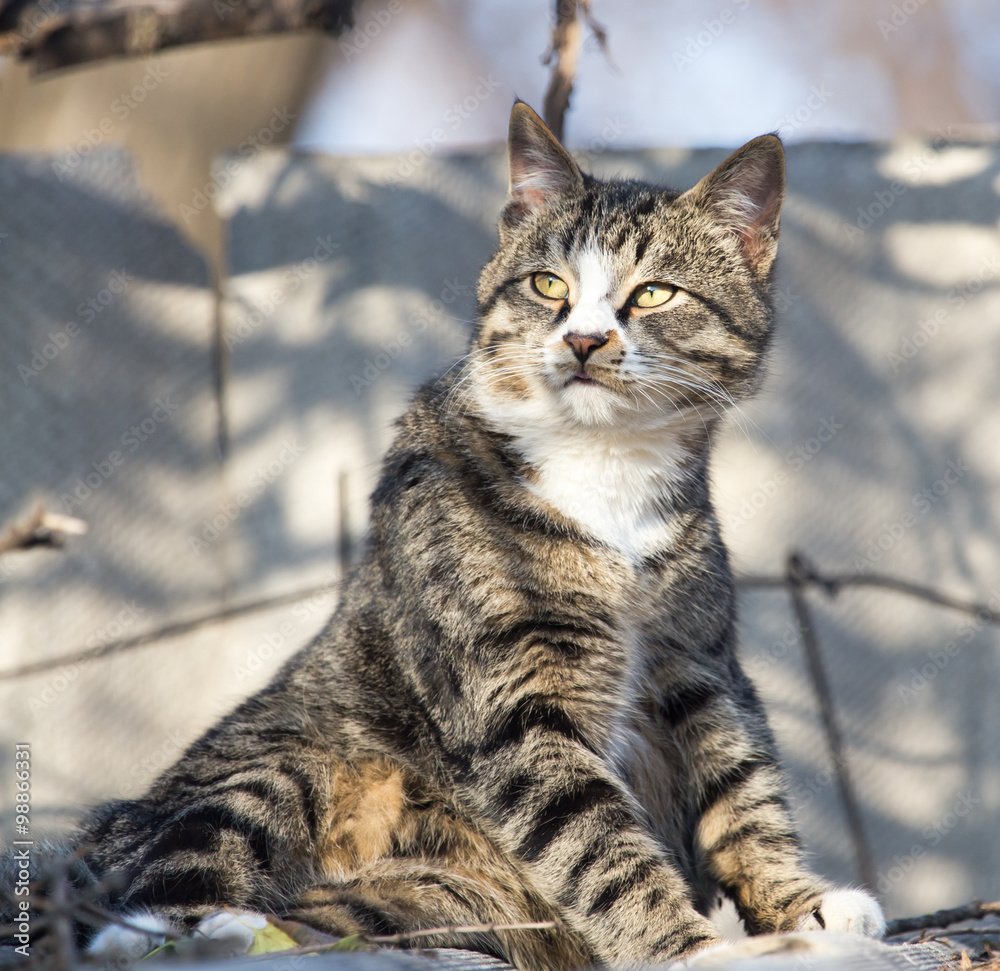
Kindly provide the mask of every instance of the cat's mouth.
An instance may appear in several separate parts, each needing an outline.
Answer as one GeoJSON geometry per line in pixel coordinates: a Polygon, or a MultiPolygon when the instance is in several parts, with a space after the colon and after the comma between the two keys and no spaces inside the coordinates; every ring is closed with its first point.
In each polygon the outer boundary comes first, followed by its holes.
{"type": "Polygon", "coordinates": [[[570,376],[564,383],[564,387],[579,383],[605,386],[602,380],[586,370],[585,367],[580,367],[577,371],[570,376]]]}
{"type": "Polygon", "coordinates": [[[588,396],[602,393],[621,393],[614,375],[602,373],[595,374],[584,367],[580,368],[563,379],[562,388],[567,389],[574,387],[588,388],[588,392],[579,392],[588,396]]]}

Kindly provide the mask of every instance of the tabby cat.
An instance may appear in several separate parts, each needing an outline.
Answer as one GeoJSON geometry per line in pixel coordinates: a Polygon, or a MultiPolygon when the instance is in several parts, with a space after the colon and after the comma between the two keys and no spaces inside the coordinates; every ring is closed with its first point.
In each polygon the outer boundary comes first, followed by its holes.
{"type": "MultiPolygon", "coordinates": [[[[95,875],[128,874],[111,905],[150,930],[103,929],[88,945],[98,958],[141,954],[168,926],[214,929],[222,907],[282,914],[335,934],[389,933],[454,924],[558,921],[553,930],[483,932],[472,944],[530,971],[682,960],[721,940],[705,914],[721,892],[731,897],[752,934],[823,926],[878,936],[885,925],[877,903],[861,890],[836,890],[804,867],[763,710],[737,659],[733,579],[709,495],[709,448],[724,409],[757,390],[772,326],[770,291],[784,189],[783,150],[776,136],[755,138],[685,194],[633,181],[601,181],[584,174],[531,109],[517,102],[510,117],[510,192],[499,222],[499,248],[482,272],[471,351],[461,364],[421,390],[400,422],[372,500],[370,543],[326,629],[262,690],[209,731],[138,800],[106,804],[91,815],[82,834],[95,875]]],[[[469,944],[443,934],[423,945],[469,944]]]]}

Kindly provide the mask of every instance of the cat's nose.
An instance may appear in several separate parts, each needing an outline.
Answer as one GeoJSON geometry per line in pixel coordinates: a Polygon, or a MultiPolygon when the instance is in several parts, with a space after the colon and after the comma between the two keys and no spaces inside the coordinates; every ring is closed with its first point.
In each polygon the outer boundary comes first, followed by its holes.
{"type": "Polygon", "coordinates": [[[580,363],[584,364],[593,351],[607,343],[609,339],[607,335],[594,334],[584,335],[573,333],[567,333],[563,339],[573,350],[580,363]]]}

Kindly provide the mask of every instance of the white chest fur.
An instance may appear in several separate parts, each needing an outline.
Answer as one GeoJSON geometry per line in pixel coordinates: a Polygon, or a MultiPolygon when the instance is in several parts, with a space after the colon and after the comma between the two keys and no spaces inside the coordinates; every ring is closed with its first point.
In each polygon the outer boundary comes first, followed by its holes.
{"type": "Polygon", "coordinates": [[[567,434],[564,428],[561,434],[520,440],[526,457],[539,473],[530,488],[537,496],[564,516],[576,522],[587,533],[622,553],[634,562],[669,547],[674,540],[672,518],[664,499],[680,476],[684,452],[676,443],[662,438],[644,440],[636,438],[614,440],[592,430],[580,430],[580,434],[567,434]]]}

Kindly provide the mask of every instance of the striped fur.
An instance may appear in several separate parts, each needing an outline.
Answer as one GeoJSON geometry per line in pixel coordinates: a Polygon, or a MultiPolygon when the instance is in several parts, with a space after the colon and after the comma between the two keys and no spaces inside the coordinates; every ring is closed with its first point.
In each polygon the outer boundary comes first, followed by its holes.
{"type": "MultiPolygon", "coordinates": [[[[530,109],[518,104],[510,122],[511,193],[500,223],[500,248],[481,274],[478,324],[465,362],[421,391],[401,421],[372,501],[371,543],[328,626],[271,683],[198,741],[143,799],[98,808],[84,828],[92,872],[128,876],[111,903],[123,913],[150,911],[189,928],[224,905],[290,915],[332,932],[396,932],[445,924],[558,919],[557,931],[484,933],[476,944],[530,970],[675,959],[719,942],[705,914],[720,890],[732,897],[749,928],[759,934],[822,920],[827,884],[804,868],[763,711],[736,658],[734,584],[709,497],[707,467],[712,434],[725,408],[756,390],[771,330],[770,282],[783,188],[783,155],[776,137],[756,138],[685,195],[638,183],[598,181],[582,174],[530,109]],[[662,307],[638,308],[629,297],[648,281],[674,291],[662,307]],[[540,272],[553,273],[569,287],[566,299],[545,298],[530,282],[540,272]]],[[[878,932],[875,903],[848,893],[846,909],[859,929],[878,932]]]]}

